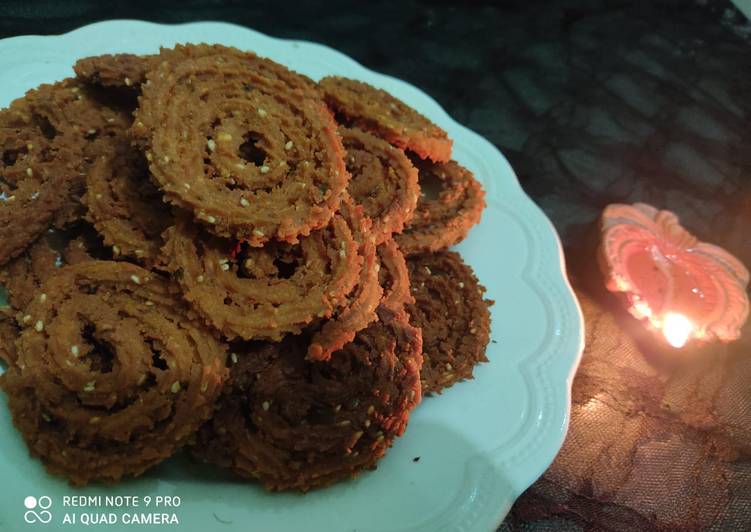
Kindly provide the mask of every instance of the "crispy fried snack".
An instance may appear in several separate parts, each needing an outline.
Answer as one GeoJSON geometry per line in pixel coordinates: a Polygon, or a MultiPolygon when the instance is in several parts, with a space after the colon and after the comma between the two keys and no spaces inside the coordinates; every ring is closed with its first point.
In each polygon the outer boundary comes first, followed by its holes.
{"type": "Polygon", "coordinates": [[[407,225],[402,233],[394,237],[405,256],[423,252],[432,252],[447,248],[460,242],[466,237],[471,227],[478,223],[485,205],[483,189],[471,172],[454,161],[443,164],[416,161],[422,193],[412,219],[407,225]]]}
{"type": "Polygon", "coordinates": [[[109,54],[84,58],[77,61],[73,67],[77,77],[85,83],[107,87],[138,87],[145,82],[147,72],[158,64],[158,55],[137,55],[125,54],[109,54]]]}
{"type": "Polygon", "coordinates": [[[379,261],[381,265],[379,273],[379,280],[384,293],[378,309],[380,313],[388,313],[393,316],[404,311],[405,305],[415,303],[410,290],[410,282],[405,258],[393,239],[389,239],[379,246],[377,250],[379,261]]]}
{"type": "Polygon", "coordinates": [[[453,141],[447,137],[447,133],[418,112],[387,92],[360,81],[341,77],[330,76],[322,79],[319,84],[329,107],[333,109],[342,125],[353,126],[368,131],[398,147],[413,152],[423,159],[429,159],[436,162],[450,161],[453,141]]]}
{"type": "Polygon", "coordinates": [[[349,193],[358,204],[363,206],[365,214],[374,222],[371,231],[378,245],[395,233],[401,232],[405,223],[411,220],[418,200],[419,190],[417,171],[401,149],[395,148],[381,139],[358,129],[340,127],[339,130],[347,153],[345,162],[348,170],[352,176],[348,188],[349,193]]]}
{"type": "Polygon", "coordinates": [[[17,312],[21,312],[38,293],[41,285],[61,267],[91,260],[101,256],[102,246],[94,229],[84,223],[79,223],[64,231],[53,229],[49,231],[24,250],[22,254],[0,267],[0,283],[6,290],[10,307],[17,312]]]}
{"type": "Polygon", "coordinates": [[[307,97],[318,99],[321,95],[315,82],[305,76],[290,70],[276,62],[249,52],[239,50],[220,45],[207,45],[178,45],[173,48],[162,48],[159,54],[147,55],[120,54],[95,56],[82,59],[76,62],[74,69],[78,78],[87,83],[107,87],[125,88],[130,87],[139,89],[142,84],[146,83],[149,71],[156,69],[163,61],[178,62],[183,60],[209,56],[233,57],[246,63],[262,76],[282,81],[288,86],[303,93],[307,97]]]}
{"type": "Polygon", "coordinates": [[[362,470],[372,468],[406,427],[410,412],[421,400],[419,376],[421,361],[420,332],[402,319],[374,322],[356,335],[355,339],[325,362],[306,361],[308,346],[304,336],[288,336],[280,344],[264,343],[247,344],[237,354],[238,362],[232,367],[229,383],[218,403],[217,414],[199,431],[193,454],[201,460],[228,468],[241,477],[258,480],[269,490],[294,489],[304,491],[353,477],[362,470]]]}
{"type": "Polygon", "coordinates": [[[445,251],[440,253],[409,256],[407,263],[415,303],[407,306],[407,310],[411,317],[411,323],[422,330],[424,346],[424,362],[421,373],[422,389],[425,394],[438,393],[461,380],[471,379],[474,366],[481,362],[488,362],[485,354],[490,332],[490,318],[489,307],[493,302],[482,299],[485,288],[480,285],[471,268],[465,264],[456,252],[445,251]]]}
{"type": "Polygon", "coordinates": [[[19,328],[13,316],[10,308],[4,307],[0,307],[0,361],[4,362],[7,366],[14,363],[17,357],[17,353],[15,343],[19,333],[19,328]]]}
{"type": "Polygon", "coordinates": [[[49,471],[66,477],[71,483],[81,485],[97,480],[113,482],[127,475],[139,475],[180,448],[213,412],[213,404],[226,377],[226,347],[201,325],[191,320],[167,281],[137,266],[123,262],[91,261],[61,269],[44,283],[42,290],[25,309],[30,318],[19,338],[17,360],[1,378],[15,423],[33,455],[39,456],[49,471]]]}
{"type": "Polygon", "coordinates": [[[332,317],[324,321],[322,325],[317,324],[312,328],[319,329],[313,334],[308,350],[308,357],[313,360],[328,360],[333,352],[340,349],[354,338],[355,334],[377,318],[376,313],[383,292],[379,282],[379,273],[380,265],[377,259],[375,239],[372,233],[372,224],[370,219],[364,216],[362,207],[348,199],[342,202],[342,213],[355,229],[353,235],[359,244],[358,253],[363,259],[356,287],[352,291],[343,305],[335,311],[332,317]]]}
{"type": "Polygon", "coordinates": [[[177,61],[171,54],[147,75],[132,131],[135,138],[144,144],[152,175],[171,203],[188,210],[211,232],[219,236],[239,238],[256,247],[272,239],[294,243],[302,236],[325,226],[339,207],[349,179],[343,160],[344,151],[332,117],[320,100],[309,98],[305,91],[287,81],[301,77],[288,71],[284,76],[274,76],[284,68],[277,64],[274,71],[258,67],[257,57],[225,47],[185,46],[177,61]]]}
{"type": "Polygon", "coordinates": [[[91,152],[92,140],[123,131],[128,127],[129,118],[122,108],[108,105],[104,99],[75,80],[66,80],[50,85],[42,85],[11,104],[9,108],[0,111],[0,204],[0,265],[16,256],[52,224],[61,226],[81,215],[80,196],[83,191],[83,179],[91,152]]]}
{"type": "Polygon", "coordinates": [[[147,163],[142,154],[131,146],[127,138],[123,136],[112,141],[93,162],[86,178],[87,192],[82,200],[88,210],[86,217],[95,227],[103,237],[106,245],[112,246],[113,256],[132,257],[148,266],[157,265],[163,241],[160,235],[174,222],[169,207],[164,205],[162,194],[151,181],[147,163]]]}
{"type": "Polygon", "coordinates": [[[167,242],[162,252],[168,261],[167,267],[174,275],[181,287],[185,298],[203,319],[229,338],[280,340],[287,333],[299,333],[303,327],[320,318],[328,318],[349,304],[359,279],[364,260],[356,236],[363,232],[358,223],[363,219],[342,213],[334,215],[327,226],[301,238],[297,245],[274,241],[259,248],[209,235],[189,220],[182,218],[165,233],[167,242]]]}

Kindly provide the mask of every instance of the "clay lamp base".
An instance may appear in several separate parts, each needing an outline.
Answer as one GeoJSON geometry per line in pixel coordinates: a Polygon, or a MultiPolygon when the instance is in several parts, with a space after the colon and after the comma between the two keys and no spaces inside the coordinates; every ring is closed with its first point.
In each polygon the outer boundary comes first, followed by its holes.
{"type": "Polygon", "coordinates": [[[749,312],[749,300],[746,291],[749,281],[749,272],[741,262],[727,251],[715,245],[701,242],[681,226],[677,216],[671,211],[657,209],[647,204],[637,203],[633,205],[613,204],[604,209],[601,219],[602,238],[598,256],[608,290],[624,294],[628,311],[637,319],[644,320],[672,346],[678,348],[690,340],[730,342],[737,339],[749,312]]]}

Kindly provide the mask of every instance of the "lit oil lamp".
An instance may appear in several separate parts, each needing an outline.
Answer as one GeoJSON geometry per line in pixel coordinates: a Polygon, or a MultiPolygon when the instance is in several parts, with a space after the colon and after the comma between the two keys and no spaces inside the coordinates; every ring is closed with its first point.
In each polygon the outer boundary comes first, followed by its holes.
{"type": "Polygon", "coordinates": [[[729,342],[738,338],[749,313],[749,300],[746,291],[749,281],[749,272],[741,262],[727,251],[717,246],[699,241],[681,226],[677,216],[669,211],[662,211],[645,204],[638,203],[633,205],[613,204],[604,210],[601,220],[602,239],[599,258],[608,290],[625,294],[628,311],[635,317],[646,321],[653,329],[660,331],[667,343],[678,349],[691,340],[729,342]]]}

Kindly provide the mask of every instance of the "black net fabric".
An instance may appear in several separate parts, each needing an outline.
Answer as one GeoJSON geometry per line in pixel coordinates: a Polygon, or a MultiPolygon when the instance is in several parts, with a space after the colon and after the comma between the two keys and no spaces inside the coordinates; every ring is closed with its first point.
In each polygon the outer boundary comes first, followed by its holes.
{"type": "Polygon", "coordinates": [[[567,39],[553,35],[563,45],[570,70],[591,75],[591,83],[578,82],[545,112],[513,160],[527,190],[553,220],[562,237],[573,284],[584,311],[587,345],[573,388],[570,428],[561,452],[543,476],[518,499],[500,531],[661,530],[751,531],[751,327],[747,324],[739,341],[730,344],[692,345],[678,351],[666,347],[626,312],[617,298],[605,290],[595,260],[599,236],[596,221],[603,208],[610,203],[642,201],[677,212],[685,226],[702,239],[725,247],[751,267],[751,39],[751,24],[726,2],[675,2],[623,3],[621,9],[572,10],[567,39]]]}
{"type": "Polygon", "coordinates": [[[579,291],[587,327],[587,346],[573,388],[571,423],[568,436],[558,457],[542,478],[518,500],[502,530],[750,530],[751,517],[751,346],[746,333],[744,339],[731,345],[683,349],[681,353],[659,347],[659,342],[631,318],[579,291]],[[691,359],[667,364],[676,354],[691,359]]]}

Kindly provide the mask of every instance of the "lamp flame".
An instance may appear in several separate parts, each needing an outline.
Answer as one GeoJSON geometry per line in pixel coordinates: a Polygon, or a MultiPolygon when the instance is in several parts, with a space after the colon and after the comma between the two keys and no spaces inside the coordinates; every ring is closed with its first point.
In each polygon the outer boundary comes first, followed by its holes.
{"type": "Polygon", "coordinates": [[[670,345],[677,348],[683,347],[694,330],[694,326],[688,318],[682,314],[670,312],[665,315],[662,326],[662,331],[665,338],[670,345]]]}

